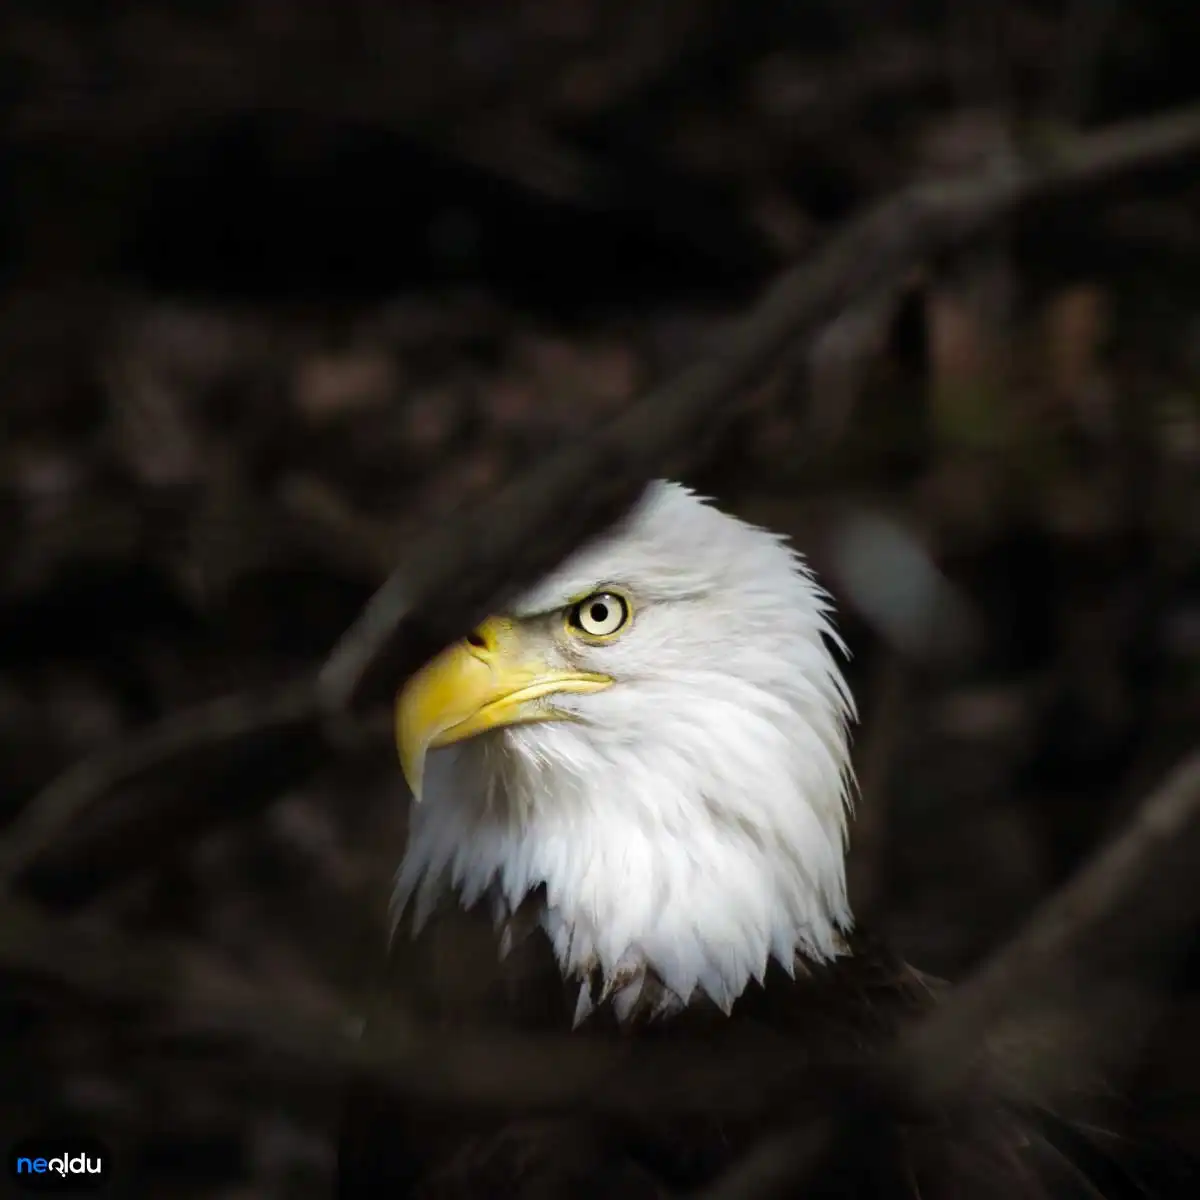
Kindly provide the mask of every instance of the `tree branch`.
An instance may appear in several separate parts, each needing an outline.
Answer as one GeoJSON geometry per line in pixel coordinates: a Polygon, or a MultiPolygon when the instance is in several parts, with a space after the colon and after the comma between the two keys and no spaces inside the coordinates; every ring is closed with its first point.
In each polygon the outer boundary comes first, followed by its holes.
{"type": "Polygon", "coordinates": [[[76,765],[35,798],[0,842],[0,889],[8,885],[87,805],[128,779],[194,749],[313,716],[316,703],[332,714],[387,690],[521,586],[543,574],[626,510],[649,479],[694,468],[712,456],[730,398],[769,367],[781,352],[848,307],[1024,204],[1200,150],[1200,109],[1191,108],[1068,141],[1038,164],[1005,163],[988,175],[912,189],[876,207],[827,241],[825,248],[784,275],[751,312],[732,328],[714,354],[586,435],[567,444],[495,497],[444,527],[435,528],[409,553],[334,647],[315,682],[287,686],[270,698],[234,697],[173,715],[129,741],[76,765]]]}
{"type": "MultiPolygon", "coordinates": [[[[348,1075],[382,1084],[396,1094],[423,1103],[440,1102],[495,1111],[556,1111],[569,1104],[587,1110],[626,1114],[653,1110],[704,1111],[716,1103],[725,1112],[752,1111],[766,1092],[811,1069],[810,1063],[786,1059],[778,1039],[768,1038],[714,1062],[687,1047],[651,1046],[578,1036],[466,1030],[443,1032],[417,1023],[393,1005],[372,1015],[369,1040],[356,1035],[363,1022],[337,993],[311,978],[282,994],[198,948],[151,937],[131,938],[99,925],[76,923],[41,915],[35,907],[13,898],[0,901],[0,965],[11,975],[50,981],[95,1000],[149,1013],[136,1017],[142,1042],[165,1030],[222,1035],[244,1050],[265,1051],[335,1086],[348,1075]]],[[[272,1070],[271,1063],[246,1057],[239,1062],[245,1071],[272,1070]]]]}
{"type": "MultiPolygon", "coordinates": [[[[0,965],[12,972],[53,980],[100,1000],[158,1008],[185,1029],[220,1032],[255,1048],[274,1052],[334,1081],[346,1073],[371,1078],[412,1099],[496,1108],[553,1110],[566,1105],[611,1112],[720,1110],[732,1114],[805,1083],[831,1098],[832,1122],[858,1099],[865,1071],[884,1086],[897,1079],[903,1094],[936,1105],[967,1085],[994,1029],[1016,1000],[1036,991],[1137,905],[1146,888],[1162,886],[1173,864],[1194,862],[1200,839],[1200,752],[1185,762],[1142,806],[1126,830],[1041,909],[1023,932],[908,1035],[878,1069],[855,1059],[815,1061],[788,1055],[788,1043],[769,1037],[720,1056],[694,1053],[693,1047],[622,1042],[618,1047],[584,1036],[426,1030],[392,1010],[373,1017],[370,1041],[353,1037],[354,1017],[341,998],[316,985],[282,995],[189,948],[47,918],[14,898],[0,902],[0,965]]],[[[799,1156],[766,1147],[754,1167],[755,1179],[798,1170],[835,1131],[806,1126],[795,1133],[799,1156]]],[[[1194,888],[1173,894],[1179,923],[1194,921],[1200,897],[1194,888]]],[[[716,1189],[711,1197],[736,1194],[716,1189]]]]}
{"type": "Polygon", "coordinates": [[[269,693],[235,694],[172,714],[139,733],[83,760],[58,777],[30,801],[0,839],[0,895],[9,889],[17,878],[52,844],[55,838],[95,802],[114,789],[188,753],[247,737],[261,732],[311,720],[315,726],[320,713],[311,681],[303,681],[282,686],[269,693]]]}
{"type": "MultiPolygon", "coordinates": [[[[1123,914],[1144,915],[1147,893],[1169,891],[1175,928],[1154,930],[1160,947],[1179,947],[1200,914],[1200,889],[1184,884],[1192,878],[1200,839],[1200,755],[1198,751],[1177,767],[1159,789],[1145,799],[1121,834],[1082,868],[1074,878],[1045,902],[1016,937],[994,954],[925,1019],[914,1026],[882,1064],[877,1078],[886,1092],[926,1109],[943,1107],[967,1091],[989,1065],[984,1059],[1001,1024],[1035,997],[1048,995],[1065,970],[1084,965],[1099,943],[1123,937],[1123,914]]],[[[822,1156],[853,1116],[855,1094],[831,1096],[831,1113],[818,1123],[801,1125],[767,1138],[712,1186],[696,1194],[698,1200],[730,1200],[750,1194],[767,1196],[790,1192],[812,1176],[822,1156]]],[[[983,1087],[999,1086],[994,1072],[984,1076],[983,1087]]]]}
{"type": "Polygon", "coordinates": [[[457,521],[435,530],[408,554],[334,649],[320,674],[322,702],[337,710],[375,692],[381,680],[401,679],[527,582],[548,572],[581,542],[620,516],[650,478],[693,469],[711,457],[732,397],[766,371],[786,349],[844,310],[1023,205],[1200,150],[1200,109],[1191,108],[1066,141],[1038,161],[1002,163],[985,175],[913,188],[877,206],[828,240],[824,248],[782,276],[751,312],[736,324],[711,356],[548,457],[536,469],[457,521]]]}
{"type": "Polygon", "coordinates": [[[1171,897],[1170,916],[1154,922],[1154,940],[1163,952],[1174,947],[1200,916],[1200,889],[1195,886],[1194,872],[1200,832],[1200,752],[1196,752],[1177,767],[1157,791],[1144,800],[1120,835],[1091,859],[1073,878],[1040,906],[1032,918],[1010,942],[988,958],[972,977],[954,990],[953,999],[912,1032],[900,1048],[898,1062],[932,1097],[955,1089],[979,1061],[979,1055],[999,1021],[1019,1007],[1018,1000],[1049,990],[1048,983],[1070,968],[1086,967],[1089,958],[1119,956],[1129,932],[1127,913],[1138,925],[1137,941],[1144,939],[1145,902],[1152,893],[1167,892],[1171,897]]]}

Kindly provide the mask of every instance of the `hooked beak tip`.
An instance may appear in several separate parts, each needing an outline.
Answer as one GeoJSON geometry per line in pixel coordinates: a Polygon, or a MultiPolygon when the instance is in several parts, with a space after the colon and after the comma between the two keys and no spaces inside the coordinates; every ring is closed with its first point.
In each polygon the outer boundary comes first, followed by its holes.
{"type": "Polygon", "coordinates": [[[424,770],[425,747],[421,747],[417,752],[406,752],[403,747],[400,755],[402,774],[409,787],[414,803],[418,804],[422,801],[424,770]]]}

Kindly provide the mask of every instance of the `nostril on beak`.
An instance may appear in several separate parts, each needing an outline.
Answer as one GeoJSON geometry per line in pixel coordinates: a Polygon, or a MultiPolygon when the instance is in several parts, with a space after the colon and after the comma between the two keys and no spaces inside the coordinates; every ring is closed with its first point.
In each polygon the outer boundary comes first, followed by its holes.
{"type": "Polygon", "coordinates": [[[467,643],[472,646],[479,649],[488,649],[488,644],[482,633],[477,628],[469,634],[466,639],[467,643]]]}

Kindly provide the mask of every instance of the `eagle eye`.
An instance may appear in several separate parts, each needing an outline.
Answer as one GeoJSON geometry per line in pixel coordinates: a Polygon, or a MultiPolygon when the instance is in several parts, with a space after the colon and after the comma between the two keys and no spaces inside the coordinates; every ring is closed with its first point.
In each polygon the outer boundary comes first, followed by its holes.
{"type": "Polygon", "coordinates": [[[590,595],[569,608],[567,612],[567,624],[569,629],[581,633],[590,638],[609,638],[616,634],[628,623],[630,616],[630,606],[623,597],[611,592],[598,592],[590,595]]]}

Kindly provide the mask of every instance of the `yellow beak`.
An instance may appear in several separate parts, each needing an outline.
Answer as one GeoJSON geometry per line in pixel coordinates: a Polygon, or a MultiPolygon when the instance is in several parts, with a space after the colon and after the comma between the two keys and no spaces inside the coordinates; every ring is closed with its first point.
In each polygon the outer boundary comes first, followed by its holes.
{"type": "Polygon", "coordinates": [[[420,802],[425,758],[429,750],[459,742],[495,728],[564,718],[546,700],[554,694],[598,692],[614,682],[609,676],[550,667],[524,646],[520,625],[510,619],[491,617],[470,636],[446,649],[412,677],[396,697],[395,730],[401,766],[415,799],[420,802]]]}

